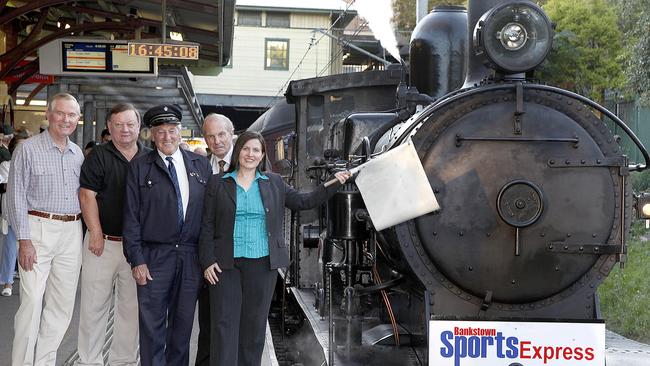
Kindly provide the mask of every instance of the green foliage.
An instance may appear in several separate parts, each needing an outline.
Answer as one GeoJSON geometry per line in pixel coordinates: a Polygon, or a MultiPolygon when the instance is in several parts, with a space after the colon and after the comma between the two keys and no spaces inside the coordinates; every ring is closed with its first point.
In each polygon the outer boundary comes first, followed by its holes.
{"type": "Polygon", "coordinates": [[[647,263],[650,259],[650,243],[642,236],[650,236],[650,232],[646,230],[643,223],[639,221],[633,225],[633,237],[628,243],[628,259],[623,270],[616,266],[598,290],[601,302],[601,311],[609,329],[622,335],[646,343],[650,343],[650,290],[650,267],[647,263]]]}
{"type": "Polygon", "coordinates": [[[628,93],[635,95],[639,95],[639,100],[641,104],[646,106],[650,105],[650,37],[648,37],[648,31],[650,28],[650,0],[616,0],[614,2],[619,12],[621,26],[625,35],[624,40],[627,51],[625,66],[628,93]]]}
{"type": "Polygon", "coordinates": [[[643,192],[650,192],[650,170],[646,170],[642,172],[635,172],[631,173],[630,177],[632,184],[633,191],[636,193],[643,192]]]}
{"type": "MultiPolygon", "coordinates": [[[[415,0],[393,0],[394,22],[398,31],[411,31],[414,29],[416,22],[416,4],[415,0]]],[[[428,9],[431,10],[434,6],[449,5],[457,5],[466,6],[468,0],[428,0],[428,9]]]]}
{"type": "Polygon", "coordinates": [[[623,54],[622,41],[622,34],[618,26],[618,18],[613,6],[603,0],[549,0],[544,4],[544,9],[552,21],[556,23],[556,32],[553,48],[544,66],[538,75],[544,82],[577,92],[600,102],[604,101],[604,90],[609,89],[615,89],[622,86],[624,80],[621,66],[623,54]]]}

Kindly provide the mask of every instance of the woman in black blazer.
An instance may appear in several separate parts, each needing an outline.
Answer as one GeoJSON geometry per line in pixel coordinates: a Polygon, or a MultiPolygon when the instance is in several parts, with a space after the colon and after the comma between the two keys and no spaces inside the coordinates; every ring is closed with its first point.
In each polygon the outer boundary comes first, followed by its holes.
{"type": "MultiPolygon", "coordinates": [[[[211,329],[210,366],[259,366],[264,346],[266,323],[279,268],[289,266],[289,255],[283,235],[284,209],[301,210],[312,208],[324,203],[338,188],[320,186],[310,193],[300,193],[287,184],[279,175],[266,171],[266,156],[265,143],[261,134],[249,131],[239,136],[233,149],[232,162],[227,173],[212,176],[205,193],[205,201],[199,245],[199,255],[205,278],[210,284],[211,329]]],[[[347,171],[334,174],[342,185],[352,175],[347,171]]]]}

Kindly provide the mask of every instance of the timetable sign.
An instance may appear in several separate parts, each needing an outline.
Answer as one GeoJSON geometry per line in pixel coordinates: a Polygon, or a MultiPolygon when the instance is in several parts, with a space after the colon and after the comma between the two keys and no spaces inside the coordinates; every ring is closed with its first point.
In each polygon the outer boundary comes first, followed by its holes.
{"type": "Polygon", "coordinates": [[[114,42],[86,41],[61,41],[62,57],[62,71],[66,72],[87,73],[105,73],[114,74],[118,73],[129,74],[155,74],[155,68],[154,63],[150,60],[128,56],[127,51],[127,45],[114,42]]]}
{"type": "Polygon", "coordinates": [[[179,44],[174,43],[170,44],[152,43],[128,42],[128,56],[152,57],[191,60],[199,60],[199,45],[187,43],[179,44]]]}
{"type": "Polygon", "coordinates": [[[44,75],[69,75],[111,77],[156,77],[158,69],[156,59],[131,56],[128,55],[128,40],[109,40],[101,38],[86,38],[73,37],[57,39],[42,46],[38,49],[39,59],[39,72],[44,75]]]}

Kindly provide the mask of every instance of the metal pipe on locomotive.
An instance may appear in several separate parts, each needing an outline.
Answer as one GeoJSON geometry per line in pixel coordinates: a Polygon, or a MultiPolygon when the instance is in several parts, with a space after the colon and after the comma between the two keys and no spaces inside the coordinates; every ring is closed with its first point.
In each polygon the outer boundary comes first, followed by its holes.
{"type": "Polygon", "coordinates": [[[259,130],[276,146],[268,152],[274,167],[298,188],[311,188],[337,169],[349,169],[411,139],[442,209],[377,233],[356,185],[348,182],[324,208],[306,213],[287,213],[286,221],[292,265],[283,275],[283,299],[295,299],[294,307],[283,303],[282,320],[301,318],[314,333],[315,344],[323,349],[322,359],[330,364],[360,365],[365,364],[404,365],[426,363],[428,320],[445,318],[584,321],[600,319],[596,289],[616,263],[625,263],[626,239],[632,213],[632,197],[627,178],[631,170],[644,170],[649,159],[646,149],[620,119],[591,100],[565,90],[533,83],[533,74],[551,49],[553,29],[542,9],[528,1],[469,1],[468,11],[458,7],[437,7],[415,28],[411,41],[409,71],[398,65],[383,70],[292,81],[286,93],[287,99],[264,114],[251,128],[259,130]],[[597,113],[619,126],[641,151],[646,163],[630,165],[615,137],[597,113]],[[409,72],[410,86],[404,82],[404,73],[409,72]]]}

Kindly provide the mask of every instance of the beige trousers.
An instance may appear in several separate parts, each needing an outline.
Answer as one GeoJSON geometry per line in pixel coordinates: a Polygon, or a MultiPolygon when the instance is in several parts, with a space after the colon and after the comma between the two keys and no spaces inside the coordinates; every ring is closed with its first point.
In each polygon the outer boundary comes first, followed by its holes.
{"type": "Polygon", "coordinates": [[[102,350],[106,337],[106,329],[111,301],[115,293],[113,335],[107,363],[111,366],[136,366],[138,353],[138,306],[136,284],[132,276],[131,269],[124,256],[122,246],[122,242],[105,240],[103,254],[98,257],[88,250],[89,235],[87,233],[83,248],[83,262],[81,278],[81,293],[80,316],[78,343],[79,360],[76,365],[93,366],[104,366],[102,350]]]}
{"type": "Polygon", "coordinates": [[[73,311],[81,262],[82,232],[81,220],[67,222],[37,217],[29,215],[29,221],[31,239],[36,251],[37,258],[32,271],[25,271],[19,265],[20,279],[20,306],[15,316],[14,325],[15,331],[12,354],[12,366],[55,366],[57,350],[69,325],[73,311]]]}

